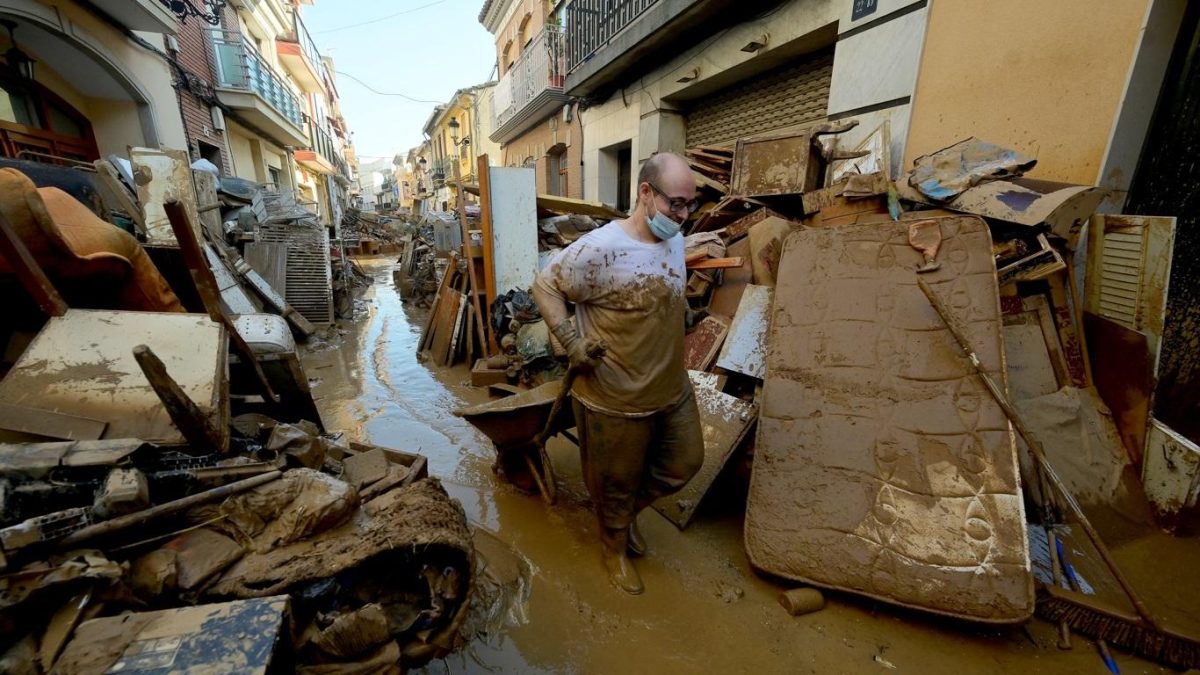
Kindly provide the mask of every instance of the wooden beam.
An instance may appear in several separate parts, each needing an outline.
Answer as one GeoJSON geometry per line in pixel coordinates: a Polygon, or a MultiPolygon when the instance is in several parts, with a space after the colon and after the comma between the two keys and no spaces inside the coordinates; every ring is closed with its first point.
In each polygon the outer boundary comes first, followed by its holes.
{"type": "MultiPolygon", "coordinates": [[[[481,244],[483,251],[484,287],[472,286],[472,294],[475,298],[477,324],[484,328],[479,334],[479,343],[484,357],[499,353],[499,346],[489,319],[490,314],[489,309],[497,294],[495,283],[496,278],[493,227],[491,207],[490,174],[487,154],[477,157],[476,171],[479,181],[481,244]],[[478,294],[480,290],[484,291],[484,303],[478,303],[478,294]]],[[[474,270],[474,260],[469,262],[474,270]]]]}
{"type": "Polygon", "coordinates": [[[687,264],[687,269],[694,270],[716,269],[737,268],[742,266],[745,261],[745,257],[737,256],[739,257],[711,258],[697,261],[687,264]]]}
{"type": "Polygon", "coordinates": [[[5,258],[21,284],[36,302],[41,310],[49,316],[55,317],[64,315],[69,308],[41,267],[33,257],[7,219],[0,212],[0,254],[5,258]]]}

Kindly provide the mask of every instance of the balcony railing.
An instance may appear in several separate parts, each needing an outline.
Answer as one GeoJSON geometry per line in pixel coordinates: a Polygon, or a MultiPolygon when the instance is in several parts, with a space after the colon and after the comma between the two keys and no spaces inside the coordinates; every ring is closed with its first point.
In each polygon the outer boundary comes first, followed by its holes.
{"type": "Polygon", "coordinates": [[[317,47],[301,18],[298,8],[293,13],[293,24],[292,31],[284,38],[290,41],[296,42],[300,45],[302,53],[319,72],[322,67],[322,61],[321,56],[317,47]]]}
{"type": "Polygon", "coordinates": [[[557,26],[546,26],[532,41],[501,80],[497,87],[501,93],[496,96],[496,103],[493,107],[494,120],[493,129],[499,129],[546,91],[562,92],[567,70],[567,42],[564,28],[557,26]]]}
{"type": "Polygon", "coordinates": [[[568,8],[568,23],[569,27],[567,72],[572,71],[604,46],[648,9],[655,4],[658,0],[574,0],[568,8]]]}
{"type": "Polygon", "coordinates": [[[255,92],[279,113],[298,127],[303,126],[303,116],[299,99],[257,50],[237,32],[212,29],[211,34],[216,60],[216,78],[219,87],[255,92]]]}

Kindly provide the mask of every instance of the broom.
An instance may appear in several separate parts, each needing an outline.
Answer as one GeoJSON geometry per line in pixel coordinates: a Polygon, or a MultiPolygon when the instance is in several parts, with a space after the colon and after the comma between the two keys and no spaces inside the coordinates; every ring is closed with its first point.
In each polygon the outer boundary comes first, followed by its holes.
{"type": "Polygon", "coordinates": [[[1200,639],[1176,631],[1165,629],[1151,614],[1119,567],[1098,533],[1048,461],[1043,447],[1024,424],[1020,416],[991,376],[985,372],[964,333],[944,305],[924,279],[917,277],[918,285],[968,358],[977,374],[1024,441],[1050,484],[1059,492],[1134,608],[1134,614],[1080,594],[1049,586],[1038,613],[1055,622],[1064,621],[1080,633],[1121,647],[1151,659],[1183,668],[1200,668],[1200,639]]]}

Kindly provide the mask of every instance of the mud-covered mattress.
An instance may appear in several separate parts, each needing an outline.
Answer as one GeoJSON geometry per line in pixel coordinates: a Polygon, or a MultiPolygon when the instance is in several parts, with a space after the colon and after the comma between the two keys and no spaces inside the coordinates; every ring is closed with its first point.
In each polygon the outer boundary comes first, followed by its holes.
{"type": "MultiPolygon", "coordinates": [[[[980,383],[915,281],[923,256],[909,245],[906,221],[799,231],[788,237],[782,255],[769,335],[766,374],[745,529],[746,550],[755,568],[789,579],[849,591],[900,605],[989,623],[1014,623],[1028,619],[1034,608],[1034,594],[1014,440],[1005,416],[980,383]]],[[[998,291],[988,226],[974,215],[937,217],[943,237],[938,270],[924,276],[964,325],[985,369],[999,379],[1004,372],[998,291]]]]}

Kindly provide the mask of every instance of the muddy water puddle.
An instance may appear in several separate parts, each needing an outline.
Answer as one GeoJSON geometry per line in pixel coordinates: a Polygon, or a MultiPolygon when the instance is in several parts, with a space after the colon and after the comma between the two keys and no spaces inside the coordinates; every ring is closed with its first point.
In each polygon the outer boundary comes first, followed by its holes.
{"type": "MultiPolygon", "coordinates": [[[[1016,629],[990,629],[947,621],[831,593],[825,610],[808,616],[790,618],[777,603],[778,593],[788,587],[760,577],[750,570],[742,547],[739,505],[703,509],[684,533],[650,510],[639,520],[651,551],[638,565],[648,589],[642,597],[625,596],[611,587],[603,575],[575,447],[559,438],[548,447],[561,483],[559,504],[552,509],[496,480],[490,468],[495,454],[489,441],[451,411],[488,400],[486,391],[470,387],[467,367],[429,368],[414,354],[426,313],[404,307],[392,283],[393,259],[369,258],[358,261],[376,281],[366,294],[361,318],[342,324],[340,335],[307,351],[303,359],[327,427],[373,443],[424,454],[434,474],[463,505],[469,519],[520,553],[532,574],[532,588],[525,611],[528,621],[479,638],[467,649],[427,668],[428,673],[886,673],[890,671],[932,673],[1101,672],[1102,666],[1091,645],[1078,638],[1073,651],[1056,650],[1054,628],[1038,619],[1016,629]]],[[[1117,655],[1124,673],[1165,672],[1133,656],[1117,655]]]]}

